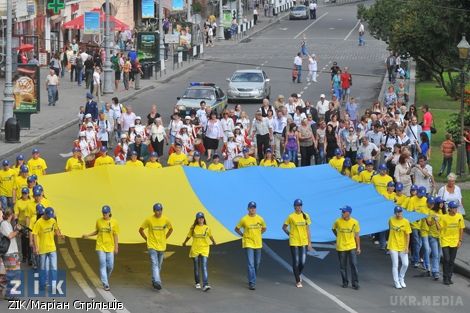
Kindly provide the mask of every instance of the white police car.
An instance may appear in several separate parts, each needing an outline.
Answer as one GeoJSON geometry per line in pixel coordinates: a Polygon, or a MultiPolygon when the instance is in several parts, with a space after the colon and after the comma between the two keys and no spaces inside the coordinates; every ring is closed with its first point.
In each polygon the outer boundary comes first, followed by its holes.
{"type": "Polygon", "coordinates": [[[221,113],[227,106],[227,97],[224,93],[221,88],[214,83],[196,82],[191,82],[189,86],[185,91],[182,97],[178,97],[177,107],[181,115],[185,116],[190,114],[191,110],[197,111],[200,107],[200,101],[206,101],[206,107],[210,107],[214,112],[214,109],[217,113],[221,113]]]}

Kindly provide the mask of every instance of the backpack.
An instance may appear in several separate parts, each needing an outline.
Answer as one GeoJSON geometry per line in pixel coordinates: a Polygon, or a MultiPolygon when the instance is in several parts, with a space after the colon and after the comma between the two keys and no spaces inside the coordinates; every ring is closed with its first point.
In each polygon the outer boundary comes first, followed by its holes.
{"type": "Polygon", "coordinates": [[[81,57],[79,56],[77,56],[76,61],[76,67],[81,68],[83,67],[83,61],[81,57]]]}
{"type": "MultiPolygon", "coordinates": [[[[7,252],[9,248],[10,244],[10,239],[6,236],[0,233],[0,256],[4,256],[7,252]]],[[[0,227],[1,225],[4,221],[1,221],[0,223],[0,227]]]]}

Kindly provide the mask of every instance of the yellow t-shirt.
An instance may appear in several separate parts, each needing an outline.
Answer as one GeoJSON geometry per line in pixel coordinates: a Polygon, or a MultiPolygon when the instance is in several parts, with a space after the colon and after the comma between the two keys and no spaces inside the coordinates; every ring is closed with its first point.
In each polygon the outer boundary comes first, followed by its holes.
{"type": "Polygon", "coordinates": [[[137,159],[135,161],[131,160],[129,160],[126,162],[126,166],[137,167],[144,167],[144,166],[143,162],[137,159]]]}
{"type": "Polygon", "coordinates": [[[152,162],[150,161],[146,163],[145,167],[148,168],[154,168],[152,169],[162,168],[163,166],[162,167],[161,163],[154,161],[156,162],[152,162]]]}
{"type": "Polygon", "coordinates": [[[308,240],[308,236],[307,229],[311,223],[310,216],[306,213],[304,218],[303,214],[298,214],[294,212],[288,216],[284,223],[289,226],[289,246],[305,246],[309,244],[308,240]]]}
{"type": "Polygon", "coordinates": [[[279,164],[279,168],[296,168],[295,164],[292,162],[287,163],[287,164],[284,162],[283,162],[279,164]]]}
{"type": "Polygon", "coordinates": [[[0,169],[0,196],[11,197],[13,196],[13,190],[15,183],[15,181],[17,176],[16,171],[10,168],[7,170],[0,169]]]}
{"type": "Polygon", "coordinates": [[[355,219],[350,217],[348,221],[342,218],[338,218],[333,225],[332,229],[336,231],[336,251],[347,251],[352,250],[357,248],[355,237],[356,233],[360,233],[360,229],[359,222],[355,219]]]}
{"type": "Polygon", "coordinates": [[[105,156],[101,156],[97,158],[96,159],[94,165],[95,166],[113,165],[115,165],[114,159],[111,156],[107,155],[105,156]]]}
{"type": "Polygon", "coordinates": [[[167,164],[170,166],[179,165],[186,165],[188,164],[188,160],[186,155],[183,153],[178,153],[180,154],[174,153],[173,153],[169,156],[167,164]]]}
{"type": "Polygon", "coordinates": [[[361,177],[358,175],[354,175],[350,178],[354,181],[357,182],[361,182],[361,177]]]}
{"type": "Polygon", "coordinates": [[[361,183],[365,183],[370,184],[371,182],[372,176],[373,178],[374,172],[372,171],[364,170],[359,174],[360,180],[361,183]]]}
{"type": "Polygon", "coordinates": [[[418,221],[421,223],[419,224],[420,236],[423,237],[428,237],[429,235],[430,228],[426,222],[427,218],[424,218],[418,221]]]}
{"type": "Polygon", "coordinates": [[[28,216],[31,217],[36,215],[36,208],[37,204],[41,204],[45,207],[43,208],[51,207],[50,201],[43,197],[40,201],[39,203],[37,203],[36,203],[34,199],[31,200],[28,207],[28,216]]]}
{"type": "Polygon", "coordinates": [[[96,231],[98,232],[96,240],[96,251],[110,252],[114,252],[115,245],[114,236],[119,234],[119,228],[118,224],[116,220],[112,218],[106,221],[104,218],[99,218],[96,223],[96,231]]]}
{"type": "Polygon", "coordinates": [[[462,215],[459,213],[457,213],[453,216],[447,214],[443,215],[440,224],[441,228],[440,235],[440,239],[441,247],[457,247],[460,237],[460,230],[465,228],[464,220],[462,215]]]}
{"type": "Polygon", "coordinates": [[[166,251],[166,235],[168,231],[172,228],[171,222],[163,215],[159,218],[154,215],[149,217],[142,223],[141,228],[148,230],[147,237],[147,245],[148,249],[153,249],[157,251],[166,251]]]}
{"type": "Polygon", "coordinates": [[[374,175],[371,180],[371,181],[374,185],[375,189],[376,187],[377,192],[383,195],[387,192],[387,185],[389,182],[393,182],[393,178],[388,175],[383,175],[377,174],[379,175],[374,175]]]}
{"type": "Polygon", "coordinates": [[[436,238],[439,238],[440,236],[440,232],[437,228],[434,218],[436,217],[439,224],[442,219],[443,213],[442,215],[441,211],[436,212],[431,210],[429,215],[427,218],[428,222],[432,225],[428,226],[429,228],[429,236],[436,238]]]}
{"type": "Polygon", "coordinates": [[[30,202],[31,204],[31,199],[27,198],[29,199],[24,200],[21,198],[16,201],[14,208],[15,215],[18,219],[18,223],[25,225],[26,221],[26,218],[30,217],[29,208],[30,202]]]}
{"type": "Polygon", "coordinates": [[[33,234],[37,235],[39,244],[38,251],[39,249],[39,254],[44,254],[56,251],[56,247],[54,237],[56,230],[58,229],[57,222],[54,218],[49,218],[48,220],[41,218],[34,223],[33,234]]]}
{"type": "Polygon", "coordinates": [[[14,189],[16,189],[16,193],[17,199],[19,199],[21,198],[21,194],[22,188],[27,187],[28,187],[27,178],[26,178],[22,176],[17,176],[15,180],[14,189]]]}
{"type": "Polygon", "coordinates": [[[247,157],[249,158],[241,157],[238,163],[238,168],[241,168],[255,166],[257,165],[257,162],[255,158],[251,156],[247,157]]]}
{"type": "Polygon", "coordinates": [[[35,174],[36,175],[39,177],[43,175],[44,175],[44,171],[47,169],[47,165],[44,159],[43,159],[39,157],[38,159],[33,159],[32,157],[29,161],[28,159],[27,165],[29,169],[31,175],[35,174]]]}
{"type": "Polygon", "coordinates": [[[390,229],[388,241],[387,249],[399,252],[405,251],[409,247],[405,245],[405,237],[411,233],[411,229],[409,221],[405,218],[397,219],[395,216],[389,219],[389,229],[390,229]]]}
{"type": "Polygon", "coordinates": [[[78,158],[72,157],[67,160],[65,168],[65,171],[70,171],[81,170],[85,169],[83,160],[79,160],[78,158]]]}
{"type": "Polygon", "coordinates": [[[215,171],[225,171],[225,168],[223,164],[221,163],[216,164],[212,163],[208,166],[208,170],[215,171]]]}
{"type": "MultiPolygon", "coordinates": [[[[407,207],[407,210],[425,214],[428,215],[430,210],[429,209],[427,205],[427,198],[425,197],[418,198],[420,197],[415,196],[409,200],[407,207]]],[[[417,221],[411,223],[412,230],[413,229],[420,229],[421,227],[421,220],[417,220],[417,221]]]]}
{"type": "MultiPolygon", "coordinates": [[[[351,174],[352,176],[357,175],[359,174],[358,170],[360,165],[358,164],[354,164],[351,168],[351,174]]],[[[365,164],[361,164],[364,168],[365,168],[365,164]]]]}
{"type": "Polygon", "coordinates": [[[261,159],[260,166],[269,167],[278,167],[278,164],[276,160],[269,160],[263,159],[262,161],[261,159]]]}
{"type": "Polygon", "coordinates": [[[201,164],[198,163],[200,162],[194,161],[193,161],[189,163],[189,167],[200,167],[204,169],[207,169],[206,163],[204,161],[200,161],[201,164]]]}
{"type": "Polygon", "coordinates": [[[212,236],[210,228],[206,225],[195,225],[194,230],[192,226],[187,236],[189,238],[193,237],[192,245],[190,250],[189,257],[192,258],[196,257],[200,255],[208,258],[210,250],[209,237],[212,236]]]}
{"type": "Polygon", "coordinates": [[[245,215],[239,222],[236,227],[243,230],[242,248],[262,249],[262,229],[266,228],[266,224],[264,220],[261,216],[257,215],[253,216],[245,215]]]}
{"type": "Polygon", "coordinates": [[[387,200],[390,200],[396,202],[397,197],[395,192],[390,192],[386,191],[383,195],[387,200]]]}
{"type": "Polygon", "coordinates": [[[395,201],[397,205],[403,208],[406,208],[409,200],[409,197],[408,197],[402,193],[401,195],[396,195],[396,199],[395,201]]]}
{"type": "Polygon", "coordinates": [[[328,164],[334,168],[338,171],[340,172],[342,169],[344,161],[344,159],[343,157],[337,158],[338,157],[335,157],[331,158],[328,164]]]}

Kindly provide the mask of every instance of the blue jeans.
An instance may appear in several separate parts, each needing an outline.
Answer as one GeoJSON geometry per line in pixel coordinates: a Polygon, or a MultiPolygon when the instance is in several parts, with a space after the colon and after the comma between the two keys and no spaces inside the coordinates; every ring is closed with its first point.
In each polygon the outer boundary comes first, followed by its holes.
{"type": "Polygon", "coordinates": [[[348,260],[350,265],[351,273],[351,278],[352,286],[358,286],[358,281],[357,258],[356,251],[357,250],[353,249],[352,250],[344,251],[338,251],[338,255],[340,264],[340,271],[342,279],[342,283],[348,285],[348,260]]]}
{"type": "Polygon", "coordinates": [[[296,150],[287,150],[287,152],[289,156],[290,161],[294,163],[295,164],[297,164],[298,160],[298,151],[296,150]]]}
{"type": "Polygon", "coordinates": [[[319,148],[319,160],[317,164],[324,164],[326,163],[324,146],[322,144],[319,148]]]}
{"type": "Polygon", "coordinates": [[[77,68],[76,71],[77,71],[76,74],[78,85],[79,86],[81,86],[83,78],[83,67],[81,68],[77,68]]]}
{"type": "Polygon", "coordinates": [[[360,33],[359,38],[359,45],[361,46],[365,45],[364,35],[361,35],[360,33]]]}
{"type": "Polygon", "coordinates": [[[199,255],[198,257],[193,258],[194,271],[194,275],[195,283],[198,284],[200,283],[200,273],[199,269],[201,266],[203,285],[203,287],[208,285],[208,271],[207,269],[208,257],[203,256],[199,255]]]}
{"type": "Polygon", "coordinates": [[[256,279],[259,267],[261,260],[261,249],[259,249],[245,248],[247,261],[248,277],[248,281],[250,286],[255,286],[256,284],[256,279]]]}
{"type": "Polygon", "coordinates": [[[114,253],[112,252],[97,251],[98,257],[99,257],[100,273],[100,277],[101,281],[103,284],[103,286],[108,286],[109,288],[109,278],[113,270],[114,264],[114,253]]]}
{"type": "Polygon", "coordinates": [[[56,281],[57,279],[57,254],[54,250],[54,252],[51,252],[39,255],[40,271],[40,287],[44,288],[46,284],[46,280],[48,277],[49,281],[56,281]]]}
{"type": "Polygon", "coordinates": [[[297,82],[300,83],[301,81],[302,66],[300,65],[296,65],[297,71],[298,71],[297,82]]]}
{"type": "Polygon", "coordinates": [[[452,167],[453,158],[451,157],[444,157],[442,161],[442,164],[439,173],[445,173],[445,175],[449,175],[451,171],[452,167]],[[446,170],[447,168],[447,172],[446,170]]]}
{"type": "Polygon", "coordinates": [[[292,262],[293,272],[296,280],[296,284],[300,282],[300,277],[302,273],[306,260],[306,246],[290,246],[291,253],[292,257],[292,262]]]}
{"type": "Polygon", "coordinates": [[[421,237],[418,229],[412,229],[411,240],[411,245],[412,251],[411,256],[411,260],[413,264],[413,265],[419,263],[420,257],[419,257],[421,246],[421,237]]]}
{"type": "Polygon", "coordinates": [[[432,276],[438,279],[440,271],[439,269],[440,257],[440,243],[439,238],[434,238],[436,237],[429,236],[429,242],[431,253],[431,259],[430,257],[431,264],[431,268],[432,276]]]}
{"type": "Polygon", "coordinates": [[[160,273],[162,265],[164,253],[164,251],[157,251],[153,249],[148,249],[151,261],[152,275],[152,282],[161,283],[160,273]]]}
{"type": "Polygon", "coordinates": [[[427,237],[421,237],[421,240],[423,252],[423,262],[424,268],[428,271],[432,270],[431,269],[430,262],[430,257],[431,251],[429,241],[429,237],[425,236],[427,237]]]}
{"type": "Polygon", "coordinates": [[[381,249],[385,249],[386,247],[386,241],[388,236],[387,235],[388,231],[383,231],[379,233],[378,232],[379,244],[379,248],[381,249]]]}
{"type": "Polygon", "coordinates": [[[57,86],[55,85],[48,85],[47,92],[48,90],[48,106],[55,105],[56,101],[57,91],[57,86]]]}

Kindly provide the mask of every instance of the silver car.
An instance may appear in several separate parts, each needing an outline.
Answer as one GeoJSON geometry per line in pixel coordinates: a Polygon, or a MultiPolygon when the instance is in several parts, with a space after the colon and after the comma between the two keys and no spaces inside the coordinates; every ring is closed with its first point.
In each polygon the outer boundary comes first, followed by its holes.
{"type": "Polygon", "coordinates": [[[289,17],[289,20],[298,19],[308,19],[309,17],[308,10],[306,6],[302,5],[298,5],[293,7],[290,9],[289,17]]]}
{"type": "Polygon", "coordinates": [[[227,90],[228,101],[239,100],[262,100],[265,98],[269,98],[271,89],[270,80],[264,71],[259,69],[248,69],[246,70],[238,70],[234,72],[231,78],[227,78],[228,84],[228,92],[227,90]]]}

